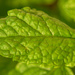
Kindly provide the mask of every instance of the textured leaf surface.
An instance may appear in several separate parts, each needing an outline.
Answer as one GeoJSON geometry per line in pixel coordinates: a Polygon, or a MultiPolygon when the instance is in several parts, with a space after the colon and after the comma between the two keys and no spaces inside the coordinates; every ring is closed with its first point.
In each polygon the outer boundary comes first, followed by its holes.
{"type": "Polygon", "coordinates": [[[75,30],[72,29],[63,23],[49,16],[43,12],[42,11],[38,11],[34,9],[30,9],[29,7],[26,7],[22,9],[14,9],[9,11],[8,13],[8,17],[5,18],[7,19],[1,19],[0,22],[0,55],[7,57],[13,58],[14,60],[23,61],[27,63],[28,64],[35,64],[35,65],[47,67],[51,66],[64,65],[62,64],[69,66],[74,66],[75,64],[75,30]]]}

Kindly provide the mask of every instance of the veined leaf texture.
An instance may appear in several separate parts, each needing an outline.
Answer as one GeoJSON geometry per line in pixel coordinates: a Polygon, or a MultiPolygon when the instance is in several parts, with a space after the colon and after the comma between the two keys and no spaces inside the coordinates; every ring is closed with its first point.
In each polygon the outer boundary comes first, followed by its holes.
{"type": "Polygon", "coordinates": [[[15,9],[8,11],[8,16],[6,18],[0,19],[0,55],[5,56],[3,57],[13,58],[13,60],[20,61],[22,61],[29,65],[35,65],[48,68],[55,66],[61,66],[63,65],[71,67],[75,65],[75,30],[72,29],[65,24],[58,20],[49,16],[45,13],[41,11],[37,11],[36,9],[32,9],[28,7],[24,7],[23,9],[15,9]]]}

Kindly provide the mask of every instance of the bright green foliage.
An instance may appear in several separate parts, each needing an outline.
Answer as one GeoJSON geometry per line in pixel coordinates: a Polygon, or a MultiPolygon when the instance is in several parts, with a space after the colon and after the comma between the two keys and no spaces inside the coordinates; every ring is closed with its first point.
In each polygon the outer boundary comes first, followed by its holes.
{"type": "Polygon", "coordinates": [[[70,17],[74,19],[75,22],[75,0],[68,0],[65,4],[65,8],[67,13],[70,17]]]}
{"type": "Polygon", "coordinates": [[[73,63],[75,62],[74,58],[75,60],[75,31],[70,28],[64,24],[59,21],[58,21],[55,19],[54,19],[43,12],[34,10],[35,9],[31,9],[26,7],[20,10],[21,9],[18,9],[10,10],[8,13],[8,17],[5,19],[1,19],[0,22],[0,47],[1,51],[0,49],[0,54],[6,57],[10,57],[14,59],[15,60],[23,61],[27,63],[28,64],[33,64],[45,66],[45,65],[48,66],[56,64],[54,65],[60,65],[64,64],[68,65],[73,63]]]}
{"type": "Polygon", "coordinates": [[[57,67],[59,68],[55,68],[50,71],[49,75],[74,75],[72,71],[70,71],[72,70],[67,67],[57,67]]]}
{"type": "MultiPolygon", "coordinates": [[[[75,24],[75,0],[59,0],[59,4],[58,4],[61,12],[63,16],[64,16],[67,21],[68,19],[68,22],[71,22],[75,24]]],[[[69,25],[74,28],[75,28],[75,25],[69,25]]]]}
{"type": "Polygon", "coordinates": [[[62,0],[64,2],[63,5],[64,3],[63,7],[66,14],[72,18],[75,19],[75,0],[66,0],[68,1],[62,0]]]}
{"type": "MultiPolygon", "coordinates": [[[[72,29],[63,23],[56,19],[49,16],[45,13],[41,11],[37,11],[36,9],[31,9],[28,7],[26,7],[22,9],[15,9],[8,11],[8,16],[6,18],[0,19],[0,55],[5,56],[3,57],[14,58],[12,59],[20,62],[22,61],[29,65],[34,65],[46,68],[51,68],[56,67],[55,74],[54,75],[58,74],[56,73],[58,70],[59,72],[58,67],[64,67],[68,66],[71,67],[75,66],[75,30],[72,29]]],[[[66,71],[65,69],[61,70],[62,72],[66,71]]],[[[63,75],[67,75],[66,73],[63,75]]],[[[61,71],[60,74],[58,75],[61,75],[61,71]]]]}
{"type": "Polygon", "coordinates": [[[38,67],[32,66],[28,66],[24,63],[20,63],[18,64],[17,64],[16,68],[12,70],[7,74],[10,75],[36,75],[34,74],[39,75],[49,75],[49,70],[38,67]]]}
{"type": "Polygon", "coordinates": [[[74,75],[71,70],[67,67],[66,68],[64,67],[57,67],[51,70],[41,68],[33,66],[28,66],[24,63],[19,63],[16,67],[16,68],[12,70],[7,74],[12,75],[35,75],[36,72],[36,75],[74,75]]]}

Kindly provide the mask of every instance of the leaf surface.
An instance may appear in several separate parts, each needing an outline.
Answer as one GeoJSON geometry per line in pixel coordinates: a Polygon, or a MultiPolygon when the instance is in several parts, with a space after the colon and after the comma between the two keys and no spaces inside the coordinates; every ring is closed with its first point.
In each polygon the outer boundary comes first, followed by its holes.
{"type": "Polygon", "coordinates": [[[15,9],[8,11],[8,17],[5,18],[0,20],[0,55],[4,56],[5,57],[13,58],[14,60],[23,61],[27,64],[33,65],[37,65],[38,66],[50,68],[50,66],[60,66],[58,65],[74,66],[75,64],[75,30],[72,29],[63,23],[56,19],[49,16],[45,13],[41,11],[37,11],[36,9],[31,9],[28,7],[26,7],[22,9],[15,9]]]}
{"type": "Polygon", "coordinates": [[[73,75],[75,74],[71,71],[72,70],[67,67],[56,67],[53,69],[45,69],[35,66],[37,67],[33,66],[28,66],[24,63],[22,62],[18,64],[17,64],[16,68],[12,70],[7,74],[10,75],[36,75],[34,74],[39,75],[73,75]]]}

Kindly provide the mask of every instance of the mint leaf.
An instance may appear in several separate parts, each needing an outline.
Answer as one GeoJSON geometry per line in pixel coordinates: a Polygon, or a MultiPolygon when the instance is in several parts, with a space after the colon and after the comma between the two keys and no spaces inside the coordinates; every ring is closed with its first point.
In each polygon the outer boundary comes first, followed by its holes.
{"type": "Polygon", "coordinates": [[[0,22],[0,51],[0,55],[5,56],[3,57],[13,58],[13,60],[19,61],[23,61],[27,64],[41,66],[41,67],[45,67],[49,68],[54,66],[58,66],[65,65],[70,67],[71,66],[75,66],[75,30],[72,29],[63,23],[56,19],[49,16],[45,13],[41,11],[38,11],[34,9],[30,9],[29,7],[26,7],[22,9],[15,9],[8,11],[8,17],[5,18],[7,19],[1,19],[0,22]]]}
{"type": "Polygon", "coordinates": [[[17,64],[16,68],[12,70],[7,74],[10,75],[35,75],[36,72],[36,75],[48,75],[49,71],[49,70],[38,67],[32,66],[27,66],[26,64],[21,62],[22,63],[17,64]]]}

